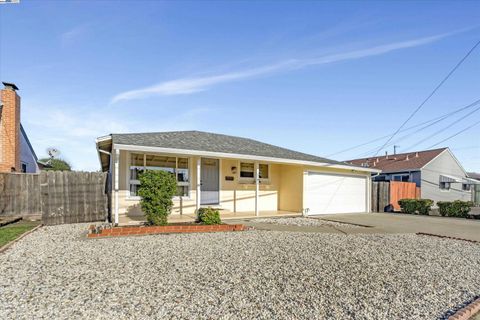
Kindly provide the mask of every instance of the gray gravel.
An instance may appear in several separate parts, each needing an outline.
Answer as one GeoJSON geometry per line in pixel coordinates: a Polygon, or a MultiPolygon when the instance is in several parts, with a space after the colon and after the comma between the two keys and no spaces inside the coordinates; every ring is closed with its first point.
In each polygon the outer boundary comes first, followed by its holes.
{"type": "Polygon", "coordinates": [[[333,227],[354,228],[363,228],[363,227],[351,224],[346,223],[342,223],[312,218],[294,217],[296,218],[260,218],[252,220],[252,222],[260,223],[275,224],[281,225],[300,226],[329,226],[333,227]]]}
{"type": "Polygon", "coordinates": [[[209,319],[281,318],[286,319],[432,319],[440,317],[452,308],[480,293],[480,245],[471,243],[417,235],[348,235],[267,231],[255,231],[227,233],[160,235],[86,240],[82,234],[87,225],[67,225],[43,228],[26,237],[0,256],[0,319],[74,319],[83,318],[106,319],[200,318],[209,319]]]}

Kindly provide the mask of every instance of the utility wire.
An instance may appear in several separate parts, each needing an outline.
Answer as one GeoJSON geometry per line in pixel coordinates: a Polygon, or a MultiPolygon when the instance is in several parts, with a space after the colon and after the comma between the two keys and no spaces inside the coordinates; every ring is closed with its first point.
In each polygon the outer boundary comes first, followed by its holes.
{"type": "Polygon", "coordinates": [[[479,121],[465,128],[450,136],[444,139],[437,143],[432,145],[429,147],[427,148],[429,149],[441,144],[451,139],[468,130],[474,127],[479,124],[480,124],[480,121],[479,121]]]}
{"type": "Polygon", "coordinates": [[[423,139],[417,142],[411,146],[406,149],[407,150],[411,149],[424,142],[441,133],[445,130],[449,128],[463,120],[469,116],[480,110],[480,107],[477,107],[477,108],[460,118],[454,121],[447,126],[437,131],[423,139]]]}
{"type": "Polygon", "coordinates": [[[438,90],[450,77],[462,64],[470,55],[480,44],[480,39],[455,66],[447,75],[423,101],[410,115],[401,125],[387,140],[376,152],[375,157],[398,133],[416,114],[425,104],[438,90]]]}
{"type": "MultiPolygon", "coordinates": [[[[473,107],[480,103],[480,98],[466,106],[461,107],[455,110],[440,116],[418,124],[412,126],[407,128],[402,129],[400,132],[408,131],[418,127],[421,127],[414,131],[399,138],[386,146],[389,146],[407,138],[414,134],[424,130],[452,116],[465,110],[473,107]]],[[[380,140],[389,136],[390,134],[369,141],[352,147],[347,148],[332,154],[326,156],[328,157],[346,152],[352,150],[356,149],[362,146],[370,144],[376,141],[380,140]]],[[[361,157],[364,155],[371,155],[377,148],[373,148],[361,154],[356,158],[361,157]]]]}

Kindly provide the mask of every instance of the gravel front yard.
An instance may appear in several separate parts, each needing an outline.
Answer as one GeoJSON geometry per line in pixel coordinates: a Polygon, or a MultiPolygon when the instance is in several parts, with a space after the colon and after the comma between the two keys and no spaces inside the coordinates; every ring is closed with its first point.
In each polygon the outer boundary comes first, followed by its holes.
{"type": "Polygon", "coordinates": [[[409,235],[345,235],[267,231],[255,231],[227,233],[160,235],[137,237],[86,240],[82,235],[87,225],[66,225],[53,227],[45,227],[21,240],[11,249],[0,255],[0,319],[50,318],[61,319],[84,318],[104,319],[187,318],[231,318],[394,319],[436,319],[460,303],[480,294],[480,245],[432,237],[409,235]]]}
{"type": "Polygon", "coordinates": [[[322,226],[333,227],[354,228],[362,228],[361,226],[345,223],[341,223],[312,218],[303,218],[297,217],[299,218],[258,218],[251,221],[261,223],[297,226],[322,226]]]}

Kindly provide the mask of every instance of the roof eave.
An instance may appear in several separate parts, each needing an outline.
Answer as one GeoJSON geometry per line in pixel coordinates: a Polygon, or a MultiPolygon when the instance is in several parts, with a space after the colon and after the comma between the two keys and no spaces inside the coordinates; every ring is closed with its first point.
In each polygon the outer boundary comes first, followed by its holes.
{"type": "Polygon", "coordinates": [[[232,158],[248,160],[263,161],[277,163],[302,165],[322,167],[328,167],[342,169],[353,170],[361,172],[379,173],[381,170],[371,168],[359,167],[341,163],[337,164],[333,163],[310,161],[291,159],[271,157],[252,155],[229,153],[184,149],[157,147],[120,144],[114,143],[112,147],[113,151],[117,149],[122,150],[142,152],[154,152],[172,154],[183,155],[202,156],[222,158],[232,158]]]}

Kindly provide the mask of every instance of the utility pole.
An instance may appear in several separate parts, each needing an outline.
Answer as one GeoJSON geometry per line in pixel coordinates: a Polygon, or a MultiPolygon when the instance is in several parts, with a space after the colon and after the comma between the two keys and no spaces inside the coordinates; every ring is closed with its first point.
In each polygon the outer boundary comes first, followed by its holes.
{"type": "Polygon", "coordinates": [[[394,155],[398,153],[395,151],[397,151],[397,147],[398,148],[401,146],[397,145],[392,146],[394,147],[394,155]]]}

